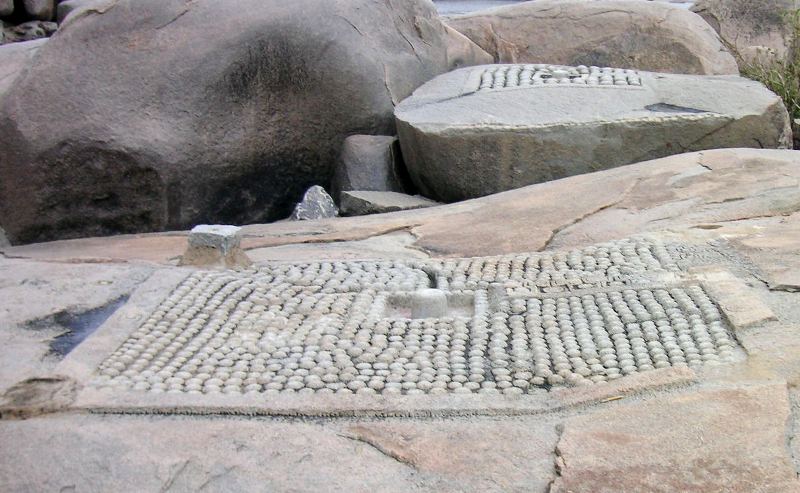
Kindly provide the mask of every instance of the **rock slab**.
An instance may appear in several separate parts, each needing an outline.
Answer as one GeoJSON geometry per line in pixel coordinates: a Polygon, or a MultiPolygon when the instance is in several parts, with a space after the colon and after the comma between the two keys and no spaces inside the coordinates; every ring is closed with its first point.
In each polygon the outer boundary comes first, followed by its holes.
{"type": "Polygon", "coordinates": [[[791,148],[791,131],[788,114],[780,98],[759,83],[736,76],[705,76],[666,74],[584,66],[573,67],[538,64],[481,66],[453,71],[429,81],[395,109],[398,131],[405,164],[415,185],[425,197],[448,202],[487,195],[528,185],[690,151],[729,147],[791,148]]]}
{"type": "Polygon", "coordinates": [[[425,198],[420,196],[414,196],[393,192],[355,191],[346,191],[341,194],[341,214],[344,216],[357,216],[423,208],[441,205],[440,203],[425,198]]]}
{"type": "Polygon", "coordinates": [[[738,67],[734,58],[726,49],[715,32],[700,16],[678,6],[665,3],[634,0],[604,0],[588,2],[583,0],[540,0],[486,10],[450,18],[447,22],[495,57],[496,61],[502,63],[548,63],[570,65],[593,65],[631,68],[660,72],[698,74],[738,74],[738,67]]]}

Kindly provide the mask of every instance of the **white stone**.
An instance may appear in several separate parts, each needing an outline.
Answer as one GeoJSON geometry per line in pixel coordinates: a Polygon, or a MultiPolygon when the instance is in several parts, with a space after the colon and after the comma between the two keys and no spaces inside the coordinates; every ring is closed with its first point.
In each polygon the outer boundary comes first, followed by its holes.
{"type": "Polygon", "coordinates": [[[202,247],[220,250],[224,255],[236,248],[240,247],[241,237],[241,228],[233,225],[196,225],[190,232],[188,240],[191,247],[202,247]]]}

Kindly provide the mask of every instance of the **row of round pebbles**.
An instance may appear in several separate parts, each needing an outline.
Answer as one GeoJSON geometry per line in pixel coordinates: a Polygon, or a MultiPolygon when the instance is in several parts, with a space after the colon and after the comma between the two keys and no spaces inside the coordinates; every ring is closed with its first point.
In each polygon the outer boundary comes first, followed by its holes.
{"type": "Polygon", "coordinates": [[[503,65],[487,69],[482,73],[479,90],[522,87],[532,87],[556,84],[562,84],[592,86],[642,86],[641,76],[636,70],[627,69],[579,65],[575,67],[555,65],[533,64],[526,65],[503,65]]]}
{"type": "Polygon", "coordinates": [[[446,290],[487,289],[491,283],[512,283],[537,289],[566,287],[586,289],[605,285],[616,282],[623,283],[636,276],[679,270],[667,249],[663,244],[639,240],[625,240],[574,250],[555,253],[446,260],[441,264],[437,288],[446,290]]]}
{"type": "Polygon", "coordinates": [[[735,346],[716,307],[700,287],[695,286],[684,289],[630,290],[572,297],[523,300],[513,299],[509,326],[512,333],[512,355],[517,353],[524,362],[528,351],[533,362],[533,385],[568,383],[574,385],[611,380],[633,373],[671,366],[696,366],[733,361],[735,346]],[[524,316],[525,324],[521,324],[514,316],[524,316]]]}
{"type": "MultiPolygon", "coordinates": [[[[277,392],[442,393],[446,392],[523,393],[541,385],[580,384],[614,379],[624,374],[672,365],[696,365],[731,359],[733,346],[716,308],[701,289],[645,290],[559,298],[507,300],[491,315],[485,291],[464,291],[474,297],[476,317],[469,319],[392,320],[383,318],[385,297],[370,287],[358,293],[328,292],[315,278],[304,277],[303,268],[281,266],[267,274],[245,275],[210,273],[191,275],[100,368],[99,384],[162,392],[216,393],[277,392]]],[[[407,270],[391,282],[423,282],[416,270],[407,270]]],[[[322,277],[336,266],[319,265],[311,268],[322,277]]],[[[383,276],[376,271],[373,279],[383,283],[383,276]]]]}
{"type": "Polygon", "coordinates": [[[307,288],[313,292],[329,293],[357,292],[367,289],[390,291],[411,291],[429,287],[430,280],[425,272],[401,262],[324,262],[304,264],[282,264],[260,267],[256,270],[246,271],[242,274],[249,276],[259,283],[273,285],[284,283],[307,288]]]}

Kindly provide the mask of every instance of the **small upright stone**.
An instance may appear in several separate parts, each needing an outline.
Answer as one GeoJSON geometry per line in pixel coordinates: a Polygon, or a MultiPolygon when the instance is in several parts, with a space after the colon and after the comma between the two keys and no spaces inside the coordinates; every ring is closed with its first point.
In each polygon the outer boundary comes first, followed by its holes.
{"type": "Polygon", "coordinates": [[[293,220],[312,220],[336,217],[338,214],[338,210],[332,198],[321,186],[316,185],[309,188],[305,193],[301,202],[297,204],[290,218],[293,220]]]}
{"type": "Polygon", "coordinates": [[[226,225],[197,225],[191,231],[189,237],[189,245],[196,247],[205,247],[219,249],[224,255],[241,245],[241,228],[236,226],[226,225]]]}
{"type": "Polygon", "coordinates": [[[197,225],[191,231],[188,238],[188,248],[181,260],[181,265],[211,266],[216,265],[228,267],[242,267],[250,265],[251,261],[241,249],[241,227],[226,225],[197,225]]]}
{"type": "Polygon", "coordinates": [[[0,228],[0,248],[5,247],[11,246],[11,244],[7,237],[5,232],[1,226],[0,228]]]}
{"type": "Polygon", "coordinates": [[[405,192],[400,170],[402,166],[397,138],[393,136],[354,135],[345,139],[341,153],[334,172],[331,189],[332,195],[342,201],[341,192],[355,190],[405,192]]]}

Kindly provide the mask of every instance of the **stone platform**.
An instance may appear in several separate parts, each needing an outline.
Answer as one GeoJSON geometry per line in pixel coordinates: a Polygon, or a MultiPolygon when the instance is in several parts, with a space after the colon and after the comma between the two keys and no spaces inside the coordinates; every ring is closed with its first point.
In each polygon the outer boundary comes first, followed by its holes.
{"type": "MultiPolygon", "coordinates": [[[[639,372],[675,366],[689,368],[736,361],[737,345],[724,318],[702,286],[703,278],[682,273],[670,252],[679,248],[639,239],[621,241],[566,252],[420,262],[330,262],[260,266],[253,270],[197,273],[186,276],[135,331],[101,363],[90,385],[111,391],[128,390],[158,394],[223,394],[259,396],[268,408],[271,394],[507,394],[526,394],[565,385],[575,386],[610,381],[639,372]]],[[[99,332],[100,346],[107,341],[106,332],[120,333],[124,330],[118,316],[99,332]]],[[[82,345],[94,349],[93,339],[82,345]]]]}
{"type": "Polygon", "coordinates": [[[800,174],[796,152],[741,150],[693,154],[582,176],[455,205],[368,217],[244,227],[241,245],[255,265],[235,270],[178,266],[189,233],[99,238],[0,249],[0,442],[0,488],[4,491],[80,490],[99,491],[542,491],[612,492],[625,491],[798,491],[797,385],[800,380],[798,219],[800,174]],[[98,327],[61,359],[49,348],[65,336],[93,324],[98,327]]]}

